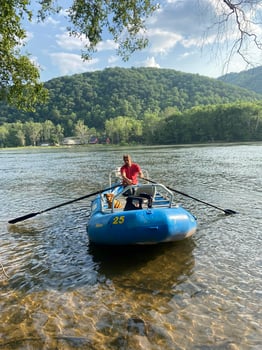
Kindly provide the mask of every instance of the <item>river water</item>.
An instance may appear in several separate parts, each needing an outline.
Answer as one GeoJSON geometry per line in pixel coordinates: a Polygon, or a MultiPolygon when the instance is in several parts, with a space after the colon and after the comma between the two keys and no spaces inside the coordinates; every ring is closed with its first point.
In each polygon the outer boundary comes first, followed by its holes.
{"type": "Polygon", "coordinates": [[[0,284],[1,298],[0,349],[126,349],[130,350],[145,349],[149,350],[212,349],[262,349],[262,290],[261,286],[262,250],[261,238],[262,226],[262,143],[252,144],[193,146],[116,148],[109,146],[0,150],[1,185],[0,190],[0,284]],[[175,194],[176,201],[192,212],[198,218],[198,230],[194,236],[181,242],[156,246],[122,249],[100,248],[89,245],[86,229],[91,198],[76,202],[41,214],[13,225],[7,224],[8,220],[27,214],[41,211],[108,186],[108,175],[112,169],[122,164],[122,155],[127,152],[145,169],[149,171],[150,178],[219,208],[217,209],[181,195],[175,194]],[[225,215],[224,208],[239,212],[234,215],[225,215]]]}

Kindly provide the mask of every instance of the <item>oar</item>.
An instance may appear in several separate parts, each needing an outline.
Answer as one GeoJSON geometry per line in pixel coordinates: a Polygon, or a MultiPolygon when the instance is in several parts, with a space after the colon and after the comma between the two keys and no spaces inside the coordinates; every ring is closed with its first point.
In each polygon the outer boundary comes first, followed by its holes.
{"type": "Polygon", "coordinates": [[[100,193],[105,191],[109,191],[121,185],[118,185],[120,184],[112,186],[112,187],[97,191],[93,193],[89,194],[86,195],[60,204],[46,209],[38,212],[30,213],[26,215],[13,219],[9,220],[8,223],[10,224],[14,224],[18,222],[26,220],[35,216],[46,212],[63,206],[79,201],[90,197],[93,196],[100,194],[100,193]]]}
{"type": "MultiPolygon", "coordinates": [[[[207,205],[216,209],[223,211],[226,215],[237,214],[237,212],[233,210],[229,209],[223,209],[218,207],[214,205],[203,201],[187,194],[177,190],[171,188],[167,186],[165,187],[174,192],[182,195],[195,200],[199,202],[207,205]]],[[[157,184],[157,182],[155,182],[149,179],[145,178],[143,178],[144,180],[152,183],[157,184]]]]}

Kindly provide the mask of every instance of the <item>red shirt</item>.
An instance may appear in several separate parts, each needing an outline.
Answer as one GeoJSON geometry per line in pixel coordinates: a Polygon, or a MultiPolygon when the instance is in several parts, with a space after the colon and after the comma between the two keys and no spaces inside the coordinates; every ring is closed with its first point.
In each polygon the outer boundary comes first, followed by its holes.
{"type": "Polygon", "coordinates": [[[120,171],[122,175],[124,171],[126,176],[126,177],[131,180],[132,180],[132,184],[136,185],[138,182],[137,176],[141,171],[141,169],[139,165],[135,163],[132,163],[131,166],[126,165],[126,164],[122,166],[120,170],[120,171]]]}

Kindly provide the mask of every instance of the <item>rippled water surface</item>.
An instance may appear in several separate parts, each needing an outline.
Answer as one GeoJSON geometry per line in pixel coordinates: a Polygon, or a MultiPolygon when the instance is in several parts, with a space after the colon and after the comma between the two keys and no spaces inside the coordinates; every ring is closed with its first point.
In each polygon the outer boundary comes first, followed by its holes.
{"type": "Polygon", "coordinates": [[[208,146],[127,148],[98,147],[51,149],[0,150],[1,185],[0,190],[0,282],[1,298],[0,349],[145,349],[149,350],[212,349],[261,349],[262,339],[262,291],[261,287],[262,249],[262,144],[257,144],[208,146]],[[198,219],[198,231],[192,238],[177,243],[125,249],[100,248],[89,245],[86,229],[91,198],[75,202],[12,225],[7,224],[8,220],[27,214],[41,211],[108,186],[108,174],[114,168],[122,164],[122,155],[127,152],[145,169],[149,170],[150,178],[205,202],[204,204],[181,195],[175,194],[177,202],[192,212],[198,219]],[[225,215],[224,208],[238,211],[237,215],[225,215]],[[218,209],[212,207],[207,204],[215,205],[218,209]]]}

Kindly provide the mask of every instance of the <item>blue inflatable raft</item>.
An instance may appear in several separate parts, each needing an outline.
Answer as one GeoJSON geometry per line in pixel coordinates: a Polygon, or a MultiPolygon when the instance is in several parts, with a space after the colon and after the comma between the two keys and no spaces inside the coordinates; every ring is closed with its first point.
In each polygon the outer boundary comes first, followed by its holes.
{"type": "Polygon", "coordinates": [[[154,244],[182,240],[193,235],[196,231],[197,227],[197,220],[193,215],[182,207],[174,204],[173,197],[173,193],[162,184],[150,184],[145,184],[124,187],[120,185],[113,186],[113,189],[102,192],[92,201],[90,217],[87,226],[87,231],[90,243],[105,245],[121,245],[154,244]]]}

